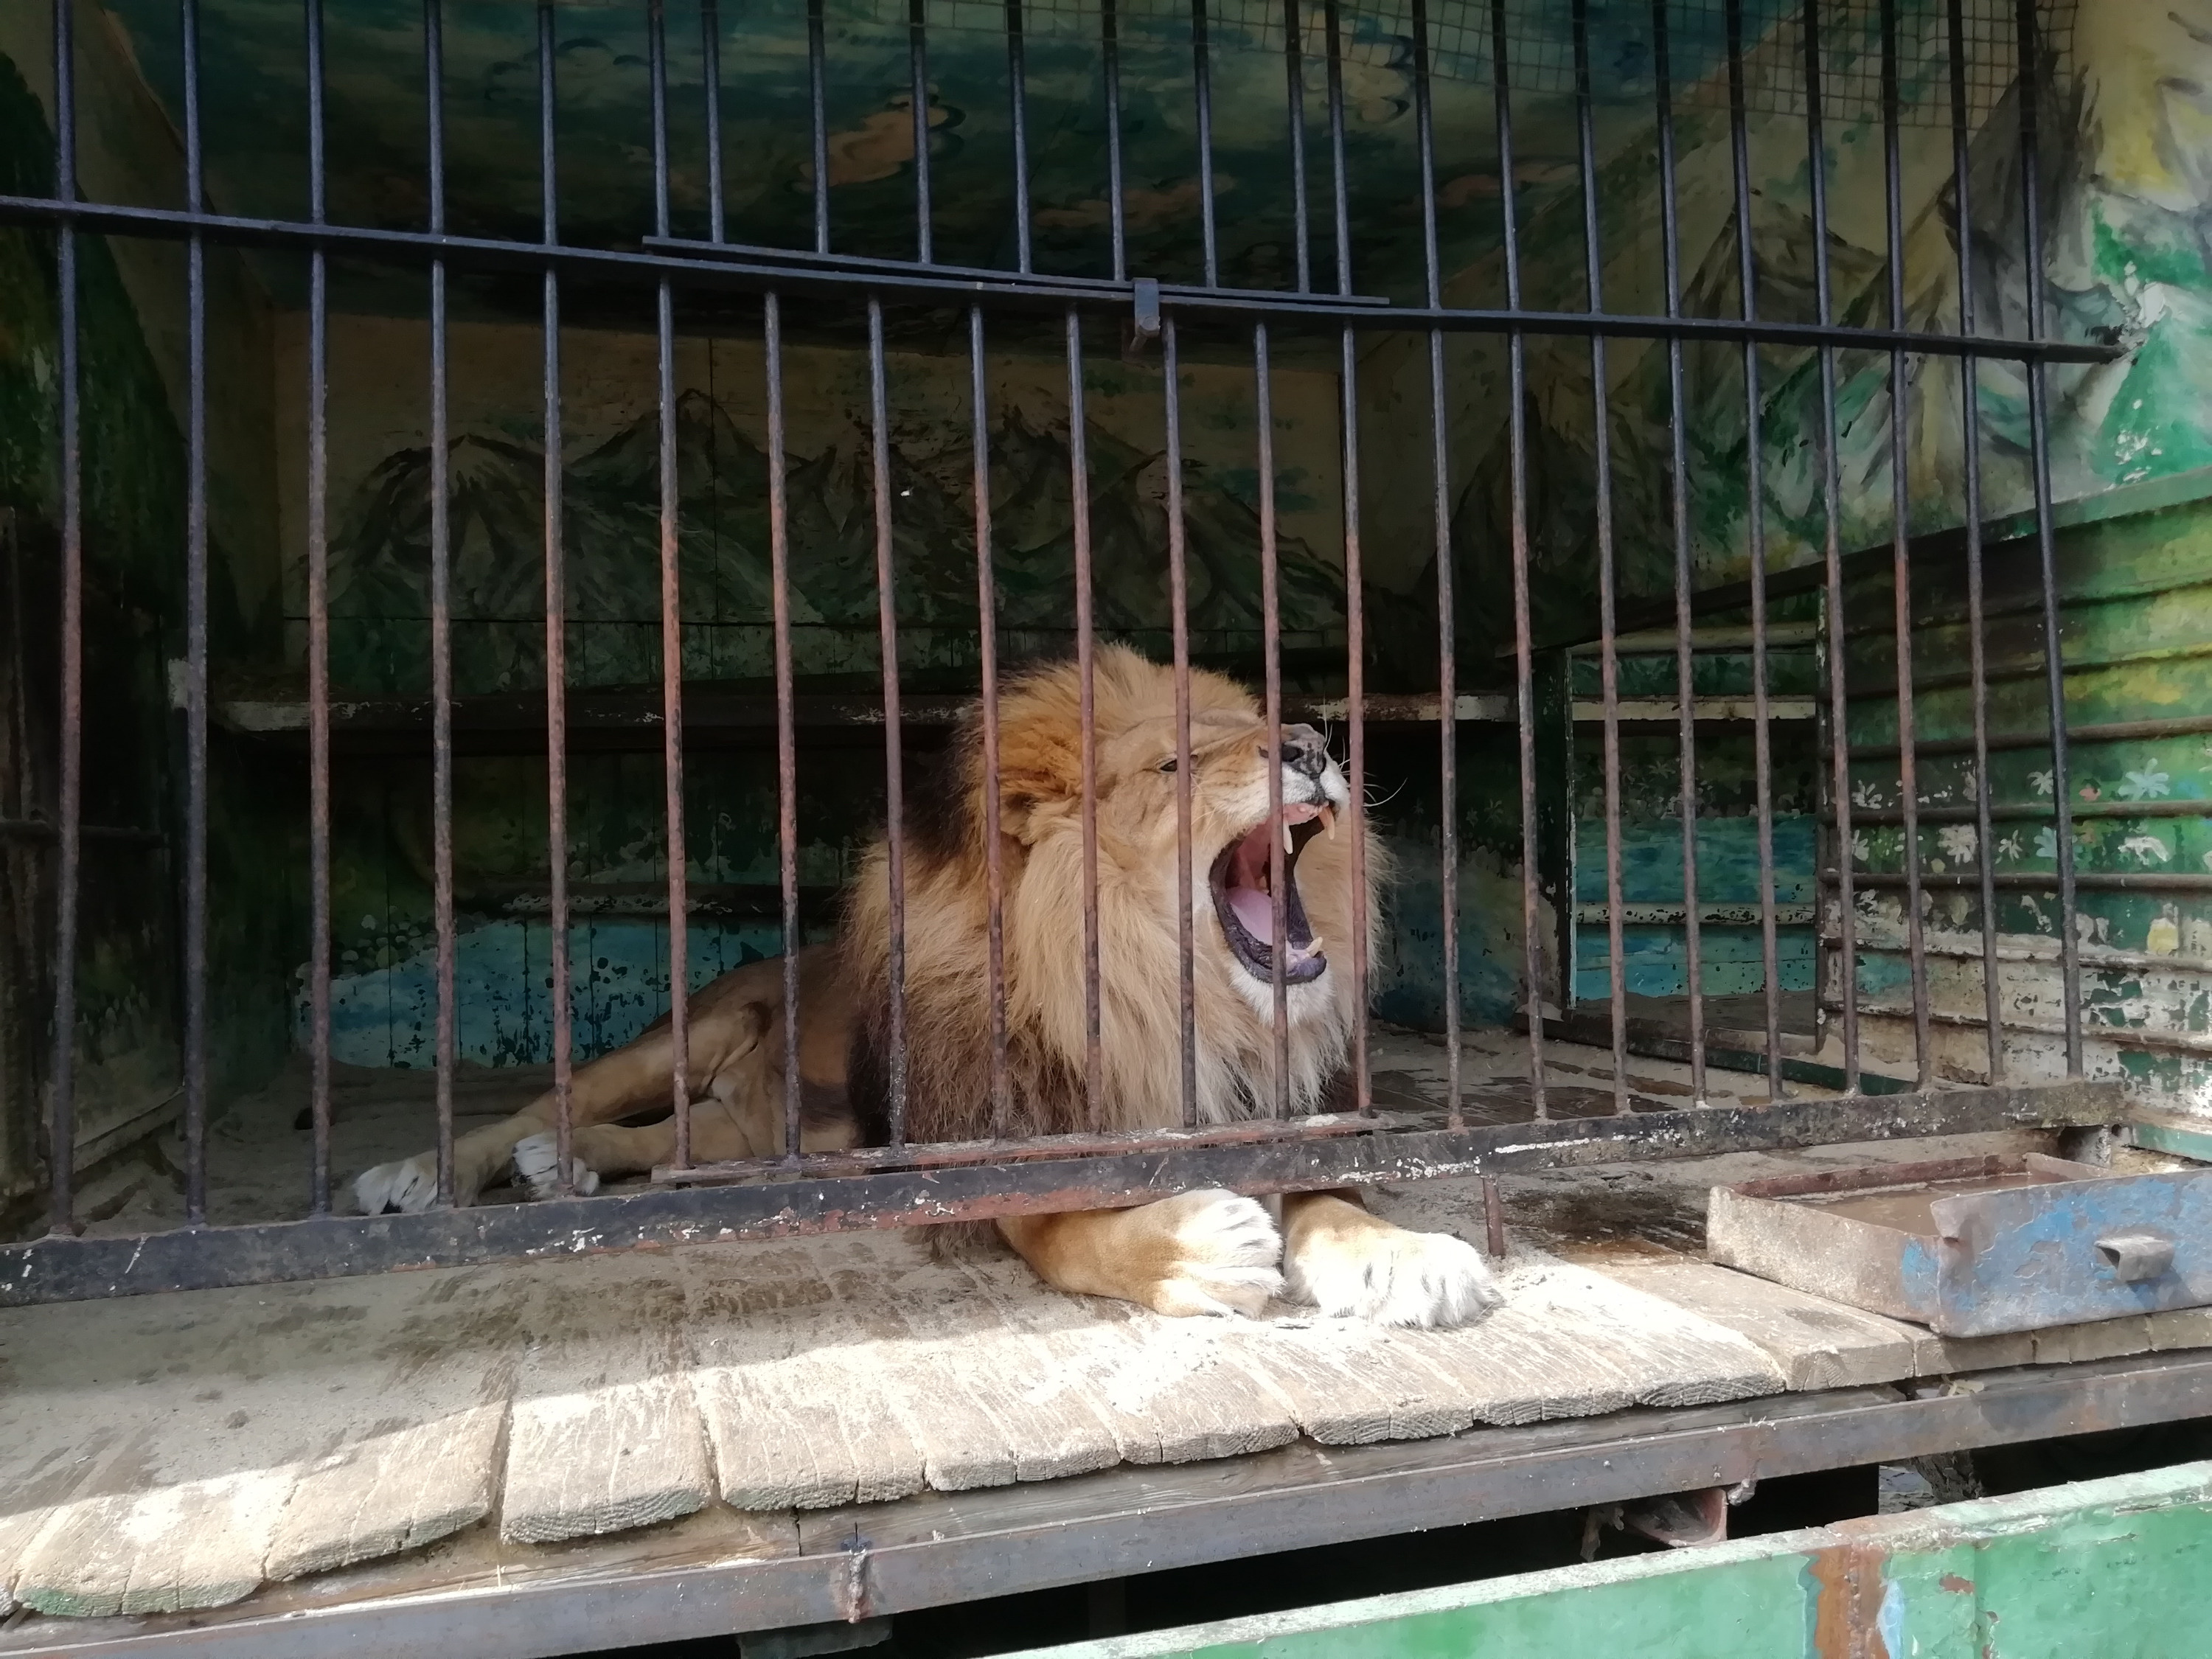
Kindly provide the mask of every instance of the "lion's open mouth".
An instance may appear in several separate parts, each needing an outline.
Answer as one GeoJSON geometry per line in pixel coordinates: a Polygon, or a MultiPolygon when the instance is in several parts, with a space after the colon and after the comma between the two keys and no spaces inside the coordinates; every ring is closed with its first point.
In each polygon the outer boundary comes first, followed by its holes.
{"type": "Polygon", "coordinates": [[[1327,804],[1285,804],[1280,820],[1267,820],[1224,848],[1212,865],[1210,879],[1216,912],[1230,949],[1247,970],[1261,980],[1273,982],[1275,933],[1270,862],[1271,846],[1279,835],[1285,847],[1283,917],[1288,947],[1284,957],[1284,978],[1288,984],[1307,983],[1319,977],[1328,967],[1322,940],[1315,936],[1299,893],[1295,872],[1301,853],[1316,835],[1334,828],[1334,809],[1327,804]]]}

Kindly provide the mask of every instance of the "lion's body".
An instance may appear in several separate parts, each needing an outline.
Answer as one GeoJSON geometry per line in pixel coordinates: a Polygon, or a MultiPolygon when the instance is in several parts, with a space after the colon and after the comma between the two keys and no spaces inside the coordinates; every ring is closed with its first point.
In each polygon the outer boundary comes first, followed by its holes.
{"type": "MultiPolygon", "coordinates": [[[[848,899],[837,945],[799,956],[804,1150],[881,1142],[896,1104],[909,1142],[1180,1125],[1184,1111],[1176,690],[1170,672],[1118,647],[1097,654],[1089,811],[1078,672],[1064,663],[1012,680],[1000,694],[997,814],[1006,1072],[994,1096],[988,770],[980,722],[970,710],[933,784],[915,793],[900,845],[904,904],[895,928],[890,843],[872,848],[848,899]],[[1098,1040],[1092,1085],[1085,890],[1096,892],[1098,1040]]],[[[1316,732],[1285,727],[1277,752],[1251,696],[1220,677],[1197,672],[1189,678],[1190,921],[1196,1113],[1202,1122],[1318,1108],[1342,1066],[1358,1008],[1355,977],[1328,958],[1375,925],[1382,862],[1358,813],[1339,831],[1349,791],[1316,732]]],[[[997,1229],[1049,1282],[1066,1290],[1126,1297],[1170,1313],[1255,1311],[1284,1285],[1329,1310],[1418,1324],[1459,1322],[1495,1301],[1479,1255],[1449,1237],[1407,1233],[1371,1217],[1347,1194],[1300,1194],[1269,1208],[1226,1193],[1198,1191],[1125,1211],[1008,1218],[997,1229]]],[[[691,1154],[699,1162],[774,1156],[784,1148],[783,964],[752,963],[693,994],[688,1006],[691,1154]]],[[[580,1188],[667,1162],[675,1149],[671,1121],[624,1128],[616,1121],[671,1102],[674,1051],[666,1022],[577,1071],[572,1084],[573,1176],[580,1188]]],[[[455,1200],[471,1203],[506,1161],[541,1196],[558,1184],[551,1096],[455,1144],[455,1200]]],[[[364,1210],[427,1207],[435,1193],[428,1156],[364,1172],[355,1187],[364,1210]]]]}

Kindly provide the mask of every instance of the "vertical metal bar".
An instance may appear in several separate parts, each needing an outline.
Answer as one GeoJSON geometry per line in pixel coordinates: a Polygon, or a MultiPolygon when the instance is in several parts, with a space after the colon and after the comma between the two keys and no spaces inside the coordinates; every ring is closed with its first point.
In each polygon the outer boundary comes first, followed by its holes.
{"type": "Polygon", "coordinates": [[[1117,10],[1115,0],[1100,0],[1102,64],[1104,102],[1108,125],[1108,194],[1113,276],[1115,281],[1127,280],[1124,160],[1117,10]]]}
{"type": "MultiPolygon", "coordinates": [[[[1932,1084],[1935,1063],[1922,905],[1916,726],[1914,716],[1910,524],[1908,414],[1911,392],[1905,352],[1898,348],[1890,353],[1890,463],[1892,474],[1893,629],[1905,886],[1905,924],[1918,1086],[1925,1090],[1932,1084]]],[[[1882,108],[1888,301],[1892,328],[1906,329],[1905,284],[1896,0],[1880,0],[1881,105],[1882,108]]]]}
{"type": "Polygon", "coordinates": [[[1065,321],[1069,406],[1071,486],[1080,725],[1082,860],[1082,912],[1085,1021],[1085,1097],[1089,1124],[1103,1127],[1101,955],[1097,796],[1097,763],[1095,705],[1095,607],[1080,313],[1070,306],[1065,321]]]}
{"type": "MultiPolygon", "coordinates": [[[[2079,1076],[2083,1071],[2081,969],[2077,921],[2078,904],[2071,807],[2070,761],[2064,690],[2063,642],[2051,497],[2048,402],[2045,367],[2039,359],[2026,364],[2028,382],[2032,465],[2046,672],[2046,694],[2052,750],[2052,798],[2061,921],[2060,941],[2068,1075],[2079,1076]]],[[[2038,93],[2043,50],[2034,0],[2019,0],[2016,15],[2027,295],[2026,328],[2030,341],[2043,337],[2045,304],[2039,159],[2040,110],[2038,93]]]]}
{"type": "Polygon", "coordinates": [[[1333,230],[1336,263],[1337,292],[1348,295],[1352,290],[1348,176],[1346,167],[1341,50],[1340,0],[1324,0],[1324,23],[1327,32],[1327,94],[1331,149],[1333,230]]]}
{"type": "MultiPolygon", "coordinates": [[[[684,784],[683,640],[680,575],[680,485],[672,285],[665,276],[657,285],[659,457],[659,541],[666,852],[668,954],[675,1168],[688,1168],[692,1161],[688,1040],[688,866],[684,784]]],[[[670,234],[670,198],[664,0],[648,0],[655,228],[662,238],[670,234]]]]}
{"type": "Polygon", "coordinates": [[[1351,945],[1353,998],[1351,1054],[1357,1112],[1370,1116],[1373,1109],[1367,1038],[1370,965],[1370,912],[1365,788],[1364,561],[1362,546],[1356,331],[1347,327],[1341,335],[1340,368],[1346,612],[1346,675],[1348,822],[1353,912],[1351,945]]]}
{"type": "MultiPolygon", "coordinates": [[[[309,254],[307,569],[308,713],[310,777],[309,906],[310,1097],[312,1137],[311,1213],[328,1212],[331,1185],[331,864],[328,540],[328,275],[326,253],[319,246],[309,254]]],[[[327,213],[326,94],[322,0],[305,0],[310,218],[315,224],[325,223],[327,213]]]]}
{"type": "MultiPolygon", "coordinates": [[[[1826,650],[1828,679],[1832,798],[1838,872],[1838,966],[1846,1093],[1859,1093],[1861,1069],[1857,1018],[1856,918],[1852,847],[1846,640],[1840,543],[1840,489],[1834,351],[1825,344],[1818,349],[1826,581],[1826,650]]],[[[1827,240],[1826,161],[1819,0],[1805,0],[1803,23],[1810,204],[1812,207],[1817,321],[1826,327],[1833,314],[1831,264],[1827,240]]]]}
{"type": "MultiPolygon", "coordinates": [[[[185,1220],[199,1225],[206,1220],[208,961],[207,957],[209,764],[207,717],[209,622],[205,245],[196,231],[187,247],[187,406],[185,808],[185,842],[183,1100],[185,1148],[185,1220]]],[[[180,0],[186,210],[195,214],[205,211],[198,0],[180,0]]]]}
{"type": "MultiPolygon", "coordinates": [[[[1759,355],[1757,343],[1747,338],[1742,348],[1747,427],[1747,532],[1752,563],[1751,581],[1755,776],[1767,1098],[1778,1101],[1785,1092],[1781,1052],[1781,993],[1775,893],[1772,773],[1765,547],[1763,415],[1759,355]]],[[[1757,316],[1757,281],[1744,73],[1741,0],[1726,0],[1731,159],[1738,246],[1738,276],[1742,319],[1750,324],[1757,316]]]]}
{"type": "MultiPolygon", "coordinates": [[[[1443,968],[1447,1114],[1450,1127],[1462,1127],[1457,870],[1458,841],[1456,780],[1457,704],[1455,665],[1455,586],[1450,522],[1449,443],[1443,332],[1431,328],[1428,337],[1433,529],[1437,563],[1440,833],[1440,915],[1443,968]]],[[[1412,0],[1415,106],[1421,195],[1425,302],[1430,309],[1440,309],[1442,289],[1437,218],[1435,152],[1426,0],[1412,0]]]]}
{"type": "MultiPolygon", "coordinates": [[[[1667,342],[1670,414],[1670,501],[1674,549],[1681,836],[1685,909],[1685,951],[1692,1084],[1695,1104],[1706,1103],[1705,1049],[1697,842],[1695,695],[1692,599],[1694,580],[1689,520],[1684,350],[1679,336],[1667,342]]],[[[1681,316],[1679,222],[1668,0],[1653,0],[1652,17],[1666,315],[1671,319],[1681,316]]]]}
{"type": "MultiPolygon", "coordinates": [[[[1547,1117],[1543,1051],[1543,951],[1540,921],[1534,724],[1529,551],[1527,525],[1526,342],[1516,328],[1509,334],[1509,464],[1510,524],[1522,842],[1522,913],[1529,1042],[1530,1090],[1534,1116],[1547,1117]]],[[[1518,313],[1522,306],[1516,189],[1506,0],[1492,0],[1493,84],[1503,230],[1504,266],[1508,310],[1518,313]]],[[[1572,965],[1560,962],[1563,1003],[1568,996],[1564,981],[1572,965]]],[[[1572,902],[1571,889],[1560,902],[1572,902]]]]}
{"type": "Polygon", "coordinates": [[[1289,1115],[1289,1033],[1287,1005],[1288,927],[1282,767],[1283,749],[1279,635],[1280,622],[1271,374],[1267,325],[1255,325],[1254,344],[1262,617],[1263,693],[1268,759],[1267,779],[1271,933],[1269,956],[1273,1026],[1274,1115],[1289,1115]]]}
{"type": "Polygon", "coordinates": [[[883,316],[881,301],[872,295],[866,302],[870,362],[872,492],[886,774],[887,888],[890,908],[889,1015],[889,1139],[894,1147],[905,1142],[908,1065],[905,981],[906,927],[902,711],[894,555],[888,403],[883,316]]]}
{"type": "Polygon", "coordinates": [[[971,428],[980,675],[981,732],[983,768],[983,834],[985,848],[990,1049],[988,1079],[994,1137],[1007,1133],[1012,1106],[1007,1064],[1007,1018],[1004,937],[1004,873],[1000,823],[1001,800],[995,582],[993,542],[984,315],[980,304],[969,309],[971,428]]]}
{"type": "MultiPolygon", "coordinates": [[[[430,587],[433,727],[433,823],[436,1000],[434,1060],[439,1203],[453,1201],[453,1087],[456,1053],[454,868],[453,793],[449,383],[447,267],[441,259],[430,266],[430,587]]],[[[428,108],[428,218],[433,236],[446,231],[441,0],[424,0],[424,40],[428,108]]]]}
{"type": "Polygon", "coordinates": [[[720,44],[718,0],[700,0],[702,61],[702,82],[706,136],[710,240],[717,244],[725,240],[726,233],[720,94],[720,44]]]}
{"type": "Polygon", "coordinates": [[[1296,288],[1301,293],[1311,291],[1310,211],[1308,192],[1304,100],[1304,77],[1297,0],[1282,0],[1285,43],[1286,107],[1293,191],[1296,288]]]}
{"type": "Polygon", "coordinates": [[[1214,179],[1209,32],[1206,0],[1192,0],[1192,41],[1197,132],[1200,156],[1200,202],[1205,285],[1218,286],[1219,276],[1215,183],[1214,179]]]}
{"type": "MultiPolygon", "coordinates": [[[[563,454],[559,283],[556,268],[550,260],[543,274],[541,332],[543,361],[544,623],[548,783],[549,948],[556,1148],[556,1192],[572,1196],[573,1048],[567,807],[565,532],[563,507],[563,454]]],[[[557,245],[556,38],[555,0],[538,0],[538,49],[542,243],[549,248],[557,245]]]]}
{"type": "MultiPolygon", "coordinates": [[[[1600,598],[1603,785],[1608,942],[1608,979],[1615,1113],[1632,1110],[1627,1077],[1619,674],[1616,622],[1618,579],[1611,486],[1608,368],[1605,337],[1593,333],[1590,343],[1594,417],[1594,476],[1600,598]]],[[[1574,0],[1572,22],[1577,93],[1577,145],[1583,196],[1587,304],[1593,314],[1603,311],[1598,167],[1595,143],[1587,0],[1574,0]]]]}
{"type": "Polygon", "coordinates": [[[780,296],[769,292],[763,300],[763,349],[766,382],[774,665],[775,678],[779,878],[782,934],[784,1146],[787,1158],[796,1159],[802,1152],[802,1080],[799,1063],[801,1021],[798,954],[801,943],[799,916],[795,711],[792,659],[786,410],[784,402],[782,337],[780,296]]]}
{"type": "MultiPolygon", "coordinates": [[[[58,405],[62,522],[58,821],[58,856],[56,890],[54,1028],[48,1127],[50,1227],[57,1234],[74,1234],[75,1089],[82,769],[82,473],[76,232],[67,221],[58,230],[59,386],[58,405]]],[[[53,0],[57,198],[77,201],[73,0],[53,0]]]]}
{"type": "MultiPolygon", "coordinates": [[[[1351,1044],[1356,1109],[1362,1116],[1373,1115],[1372,1082],[1367,1050],[1370,933],[1365,784],[1364,560],[1361,534],[1357,332],[1347,327],[1341,336],[1340,369],[1346,611],[1347,770],[1353,911],[1352,965],[1354,1015],[1351,1044]]],[[[1339,0],[1324,0],[1324,26],[1327,31],[1327,88],[1332,176],[1332,217],[1337,292],[1352,291],[1339,0]]]]}
{"type": "Polygon", "coordinates": [[[1017,269],[1024,275],[1031,271],[1033,264],[1030,168],[1027,129],[1026,58],[1022,0],[1006,0],[1006,27],[1008,64],[1017,247],[1017,269]]]}
{"type": "Polygon", "coordinates": [[[806,0],[814,245],[815,252],[826,254],[830,250],[830,185],[826,105],[823,0],[806,0]]]}
{"type": "Polygon", "coordinates": [[[917,259],[926,264],[933,262],[933,209],[929,133],[929,93],[927,77],[926,0],[908,0],[908,44],[911,111],[915,155],[915,188],[917,259]]]}
{"type": "Polygon", "coordinates": [[[1197,1122],[1194,943],[1196,896],[1193,858],[1193,766],[1191,749],[1190,669],[1187,544],[1183,488],[1178,339],[1172,313],[1163,317],[1162,337],[1165,414],[1165,460],[1172,647],[1176,704],[1180,1049],[1182,1122],[1189,1127],[1197,1122]]]}
{"type": "MultiPolygon", "coordinates": [[[[1964,526],[1966,542],[1968,650],[1972,714],[1977,870],[1980,882],[1984,996],[1990,1085],[2005,1081],[2001,970],[1997,952],[1997,902],[1995,887],[1988,741],[1988,692],[1984,615],[1984,580],[1978,358],[1970,354],[1960,356],[1964,526]]],[[[1958,330],[1963,336],[1974,333],[1972,198],[1970,191],[1970,118],[1966,33],[1962,0],[1948,0],[1948,10],[1959,291],[1958,330]]]]}

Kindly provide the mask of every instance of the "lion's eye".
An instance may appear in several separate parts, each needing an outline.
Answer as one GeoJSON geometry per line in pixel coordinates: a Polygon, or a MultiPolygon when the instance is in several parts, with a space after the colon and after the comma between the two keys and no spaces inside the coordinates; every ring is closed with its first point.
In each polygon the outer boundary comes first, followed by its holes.
{"type": "Polygon", "coordinates": [[[1178,769],[1177,758],[1171,756],[1160,763],[1157,769],[1162,773],[1170,774],[1175,773],[1178,769]]]}

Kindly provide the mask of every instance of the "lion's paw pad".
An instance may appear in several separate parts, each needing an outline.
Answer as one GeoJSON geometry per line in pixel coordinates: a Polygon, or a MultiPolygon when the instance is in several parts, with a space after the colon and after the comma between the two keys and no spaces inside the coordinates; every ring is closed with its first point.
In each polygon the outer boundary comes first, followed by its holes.
{"type": "Polygon", "coordinates": [[[1267,1209],[1251,1199],[1218,1189],[1188,1192],[1146,1207],[1146,1218],[1165,1231],[1164,1243],[1171,1260],[1151,1300],[1156,1311],[1174,1316],[1256,1314],[1282,1290],[1280,1237],[1267,1209]]]}
{"type": "MultiPolygon", "coordinates": [[[[513,1152],[513,1163],[517,1180],[527,1188],[533,1199],[545,1199],[557,1195],[558,1137],[550,1133],[532,1135],[519,1142],[513,1152]]],[[[577,1195],[589,1195],[597,1192],[600,1177],[580,1159],[572,1156],[570,1161],[570,1182],[577,1195]]]]}
{"type": "Polygon", "coordinates": [[[1315,1305],[1326,1316],[1362,1318],[1386,1325],[1450,1328],[1483,1317],[1504,1300],[1480,1251],[1449,1235],[1376,1226],[1343,1234],[1324,1234],[1310,1241],[1286,1262],[1289,1294],[1315,1305]]]}

